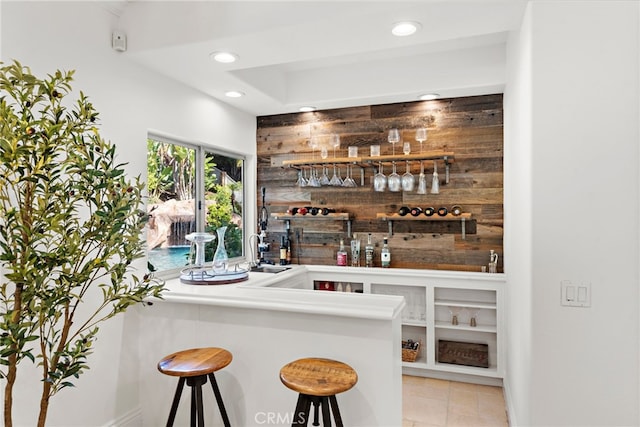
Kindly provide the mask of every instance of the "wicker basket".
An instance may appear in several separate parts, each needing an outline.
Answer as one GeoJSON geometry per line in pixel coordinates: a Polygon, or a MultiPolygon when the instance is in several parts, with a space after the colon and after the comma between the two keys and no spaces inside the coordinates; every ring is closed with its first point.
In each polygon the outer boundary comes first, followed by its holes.
{"type": "Polygon", "coordinates": [[[416,342],[402,341],[402,362],[415,362],[419,354],[420,349],[421,345],[421,342],[416,342]],[[413,345],[414,349],[410,348],[412,343],[413,345]]]}

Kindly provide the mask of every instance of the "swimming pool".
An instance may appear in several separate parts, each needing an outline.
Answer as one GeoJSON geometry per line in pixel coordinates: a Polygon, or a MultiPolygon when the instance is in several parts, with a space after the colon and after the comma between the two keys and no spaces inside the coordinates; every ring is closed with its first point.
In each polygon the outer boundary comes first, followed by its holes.
{"type": "Polygon", "coordinates": [[[183,267],[187,265],[187,257],[191,246],[185,245],[183,246],[175,246],[163,248],[155,248],[148,252],[148,262],[152,264],[158,271],[167,270],[183,267]]]}

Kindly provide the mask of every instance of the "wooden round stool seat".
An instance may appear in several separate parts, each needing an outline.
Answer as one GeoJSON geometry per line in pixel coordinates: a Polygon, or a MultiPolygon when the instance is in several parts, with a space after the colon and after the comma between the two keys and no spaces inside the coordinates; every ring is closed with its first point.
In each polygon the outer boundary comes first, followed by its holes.
{"type": "Polygon", "coordinates": [[[343,426],[335,395],[351,389],[358,381],[357,372],[350,366],[342,362],[321,358],[304,358],[289,363],[280,369],[280,380],[288,388],[299,393],[298,401],[294,415],[292,426],[306,426],[311,404],[314,404],[314,427],[319,425],[319,410],[321,410],[323,423],[325,427],[331,426],[329,410],[330,405],[337,427],[343,426]]]}
{"type": "Polygon", "coordinates": [[[165,357],[158,363],[157,368],[163,374],[179,377],[178,383],[167,423],[167,427],[173,426],[185,381],[191,389],[191,426],[196,426],[196,416],[198,426],[204,426],[204,410],[202,400],[202,385],[206,383],[208,379],[211,384],[225,427],[229,427],[230,423],[224,406],[222,398],[214,373],[230,364],[232,360],[232,353],[222,348],[211,347],[209,348],[196,348],[175,352],[165,357]]]}
{"type": "Polygon", "coordinates": [[[232,354],[227,350],[220,348],[210,347],[212,348],[197,348],[176,352],[165,357],[158,363],[158,370],[164,374],[172,376],[189,377],[204,375],[220,370],[230,364],[232,360],[232,354]]]}

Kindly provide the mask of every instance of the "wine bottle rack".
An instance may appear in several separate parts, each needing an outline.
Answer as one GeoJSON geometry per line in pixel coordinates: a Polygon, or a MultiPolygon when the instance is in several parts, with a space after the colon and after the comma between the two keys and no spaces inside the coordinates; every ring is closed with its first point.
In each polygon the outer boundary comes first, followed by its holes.
{"type": "Polygon", "coordinates": [[[287,222],[287,228],[289,228],[289,222],[294,220],[311,221],[345,221],[347,225],[347,237],[351,238],[352,222],[353,216],[347,212],[342,212],[338,213],[330,213],[326,215],[319,214],[315,215],[308,214],[304,215],[293,215],[286,213],[272,213],[270,216],[276,220],[281,220],[287,222]]]}
{"type": "Polygon", "coordinates": [[[464,241],[466,237],[466,232],[465,221],[471,218],[471,213],[462,213],[458,215],[449,214],[442,216],[435,214],[428,217],[422,214],[415,216],[410,215],[402,216],[396,213],[389,214],[385,213],[377,213],[376,216],[379,220],[387,221],[389,226],[389,235],[393,235],[393,222],[396,221],[461,221],[461,237],[464,241]]]}

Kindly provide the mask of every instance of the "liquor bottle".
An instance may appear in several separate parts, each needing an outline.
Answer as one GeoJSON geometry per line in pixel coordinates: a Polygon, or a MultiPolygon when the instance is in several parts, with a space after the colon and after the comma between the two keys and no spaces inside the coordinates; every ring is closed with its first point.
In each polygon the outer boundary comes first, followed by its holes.
{"type": "Polygon", "coordinates": [[[386,237],[383,240],[383,246],[381,250],[381,263],[382,267],[386,268],[390,267],[391,260],[391,256],[390,249],[388,245],[388,241],[386,237]]]}
{"type": "Polygon", "coordinates": [[[347,253],[344,246],[344,240],[340,239],[340,245],[339,249],[337,253],[337,265],[340,266],[346,266],[347,264],[347,253]]]}
{"type": "Polygon", "coordinates": [[[306,215],[308,211],[309,210],[305,207],[300,207],[299,209],[298,207],[297,213],[302,215],[306,215]]]}
{"type": "Polygon", "coordinates": [[[287,249],[285,241],[285,236],[281,236],[281,244],[279,254],[279,261],[280,265],[286,265],[286,259],[287,249]]]}
{"type": "Polygon", "coordinates": [[[412,209],[411,207],[410,214],[413,216],[419,216],[422,212],[422,208],[418,207],[413,207],[412,209]]]}
{"type": "Polygon", "coordinates": [[[351,266],[354,267],[360,267],[360,248],[361,246],[360,241],[354,233],[353,238],[353,239],[350,244],[351,248],[351,266]]]}
{"type": "Polygon", "coordinates": [[[411,209],[405,206],[404,206],[399,209],[398,214],[401,216],[405,216],[412,211],[411,210],[411,209]]]}
{"type": "Polygon", "coordinates": [[[367,243],[365,247],[365,267],[373,267],[374,265],[374,246],[372,242],[372,237],[370,232],[367,239],[367,243]]]}

